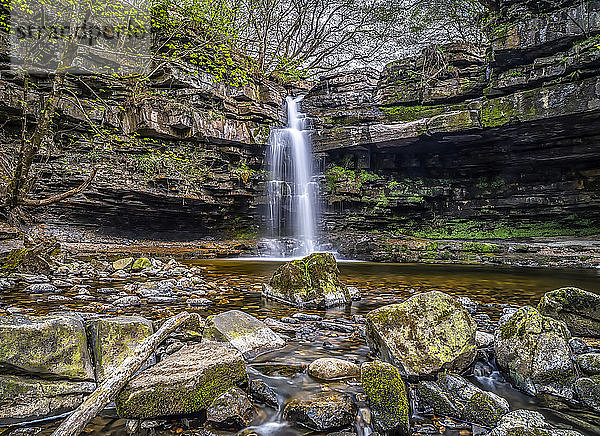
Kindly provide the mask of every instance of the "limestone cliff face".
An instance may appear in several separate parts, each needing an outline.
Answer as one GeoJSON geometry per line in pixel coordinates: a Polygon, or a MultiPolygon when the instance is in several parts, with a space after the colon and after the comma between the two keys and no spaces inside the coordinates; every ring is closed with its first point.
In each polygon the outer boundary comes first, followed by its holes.
{"type": "MultiPolygon", "coordinates": [[[[154,73],[147,82],[82,76],[70,79],[57,116],[50,145],[38,159],[34,169],[39,173],[33,197],[45,197],[78,186],[96,164],[99,168],[98,176],[85,194],[48,208],[32,210],[34,220],[56,227],[82,228],[116,234],[153,237],[175,237],[175,232],[193,238],[210,235],[225,238],[250,235],[256,232],[255,214],[262,191],[264,150],[271,124],[282,122],[285,88],[271,82],[252,82],[242,86],[226,85],[205,72],[183,66],[167,65],[154,73]]],[[[0,115],[5,122],[0,129],[4,158],[8,160],[18,145],[21,124],[19,100],[23,99],[23,81],[5,66],[0,75],[0,115]]],[[[44,93],[50,84],[49,79],[37,78],[26,96],[31,124],[39,114],[44,93]]]]}
{"type": "MultiPolygon", "coordinates": [[[[313,116],[316,131],[312,140],[324,167],[323,188],[325,194],[324,226],[334,233],[383,231],[424,237],[485,239],[530,236],[586,236],[600,233],[600,28],[600,2],[540,2],[500,0],[487,28],[492,46],[486,49],[465,44],[450,44],[388,65],[382,73],[364,70],[324,77],[305,99],[304,109],[313,116]]],[[[356,247],[347,247],[349,252],[356,252],[356,247]]]]}

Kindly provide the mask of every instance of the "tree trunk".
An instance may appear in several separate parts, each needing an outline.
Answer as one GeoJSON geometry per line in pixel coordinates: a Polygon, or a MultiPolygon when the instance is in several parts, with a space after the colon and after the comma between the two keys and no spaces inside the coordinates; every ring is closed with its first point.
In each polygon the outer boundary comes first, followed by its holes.
{"type": "Polygon", "coordinates": [[[188,312],[183,312],[166,321],[156,333],[148,338],[137,347],[133,355],[124,360],[111,376],[102,383],[52,434],[52,436],[75,436],[80,434],[88,423],[103,410],[106,406],[128,382],[147,360],[162,341],[185,322],[190,316],[188,312]]]}

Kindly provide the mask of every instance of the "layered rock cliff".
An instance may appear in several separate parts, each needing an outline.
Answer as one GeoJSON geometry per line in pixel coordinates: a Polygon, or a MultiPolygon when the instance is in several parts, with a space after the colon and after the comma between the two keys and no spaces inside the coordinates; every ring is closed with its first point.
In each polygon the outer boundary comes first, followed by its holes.
{"type": "Polygon", "coordinates": [[[600,122],[600,2],[557,2],[501,1],[489,20],[488,32],[492,46],[487,49],[466,44],[452,44],[425,50],[421,55],[391,63],[380,73],[366,69],[326,77],[306,96],[304,109],[312,114],[316,131],[313,140],[325,171],[323,186],[325,197],[324,225],[342,246],[342,252],[369,257],[366,253],[380,252],[376,257],[391,260],[418,260],[404,241],[390,248],[376,233],[444,239],[494,239],[567,236],[574,238],[600,234],[600,151],[598,147],[600,122]],[[369,249],[356,248],[361,244],[369,249]]]}

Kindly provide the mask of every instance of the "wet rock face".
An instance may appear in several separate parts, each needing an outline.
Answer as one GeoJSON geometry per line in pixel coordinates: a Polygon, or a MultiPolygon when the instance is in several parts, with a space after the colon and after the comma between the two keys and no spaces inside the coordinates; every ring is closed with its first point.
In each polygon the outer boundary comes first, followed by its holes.
{"type": "Polygon", "coordinates": [[[378,361],[365,363],[361,367],[361,380],[372,411],[375,427],[379,431],[385,434],[396,434],[402,436],[410,436],[410,411],[408,398],[405,385],[397,368],[389,364],[378,361]]]}
{"type": "Polygon", "coordinates": [[[600,337],[600,295],[580,289],[572,287],[567,287],[548,292],[542,297],[538,306],[539,312],[545,315],[564,322],[572,334],[581,336],[592,337],[600,337]]]}
{"type": "Polygon", "coordinates": [[[286,420],[307,428],[318,431],[326,431],[344,428],[353,424],[355,420],[357,409],[352,399],[349,395],[340,393],[328,393],[325,392],[316,394],[304,399],[295,399],[289,402],[284,409],[283,416],[286,420]]]}
{"type": "Polygon", "coordinates": [[[213,400],[230,389],[247,382],[247,373],[242,355],[230,345],[214,342],[205,342],[186,347],[166,358],[154,366],[141,372],[128,383],[115,400],[119,417],[146,419],[164,416],[194,413],[207,408],[213,400]]]}
{"type": "Polygon", "coordinates": [[[476,323],[464,307],[453,298],[441,292],[434,291],[426,293],[418,294],[401,303],[382,307],[367,314],[366,332],[367,342],[373,353],[377,355],[383,360],[397,366],[405,375],[428,375],[443,369],[461,371],[472,363],[476,354],[476,345],[475,341],[476,323]]]}
{"type": "Polygon", "coordinates": [[[251,358],[261,353],[274,350],[282,347],[286,344],[282,338],[258,319],[244,312],[237,310],[232,310],[208,318],[204,329],[203,338],[215,341],[224,341],[229,343],[243,354],[245,358],[251,358]]]}
{"type": "Polygon", "coordinates": [[[423,406],[431,408],[436,415],[441,415],[459,419],[486,427],[494,427],[499,421],[502,416],[509,412],[509,404],[505,399],[491,392],[484,391],[460,376],[452,374],[440,374],[436,382],[426,381],[420,382],[417,387],[417,392],[423,406]]]}
{"type": "MultiPolygon", "coordinates": [[[[89,322],[87,328],[94,357],[96,377],[97,382],[101,382],[106,378],[111,375],[126,358],[133,354],[137,346],[153,333],[153,326],[151,321],[139,316],[121,316],[113,318],[100,319],[89,322]]],[[[152,357],[145,366],[148,366],[154,363],[154,359],[152,357]]]]}
{"type": "Polygon", "coordinates": [[[207,409],[207,421],[216,427],[232,429],[240,429],[249,425],[252,418],[254,409],[245,392],[238,388],[232,388],[214,400],[212,404],[207,409]]]}
{"type": "Polygon", "coordinates": [[[262,296],[299,307],[307,307],[326,308],[351,304],[350,295],[345,285],[339,281],[339,272],[335,258],[331,253],[314,253],[300,260],[294,260],[279,267],[275,272],[268,285],[264,283],[262,296]]]}
{"type": "Polygon", "coordinates": [[[498,424],[489,434],[489,436],[510,436],[514,435],[527,436],[583,436],[578,431],[557,429],[550,425],[539,412],[519,409],[511,412],[503,416],[498,424]]]}
{"type": "Polygon", "coordinates": [[[29,421],[36,418],[43,418],[58,415],[72,410],[79,406],[86,396],[92,393],[96,388],[96,383],[89,381],[47,380],[30,376],[0,375],[0,425],[23,421],[29,421]]]}
{"type": "Polygon", "coordinates": [[[523,307],[511,316],[505,323],[500,325],[495,333],[495,348],[497,364],[517,387],[532,395],[546,393],[567,398],[574,398],[573,385],[577,375],[575,366],[571,358],[571,351],[568,343],[570,335],[564,323],[542,315],[535,309],[531,307],[523,307]]]}
{"type": "Polygon", "coordinates": [[[88,350],[86,333],[82,319],[74,315],[54,315],[42,317],[19,315],[15,315],[0,318],[0,367],[43,376],[76,380],[94,380],[94,371],[88,350]]]}

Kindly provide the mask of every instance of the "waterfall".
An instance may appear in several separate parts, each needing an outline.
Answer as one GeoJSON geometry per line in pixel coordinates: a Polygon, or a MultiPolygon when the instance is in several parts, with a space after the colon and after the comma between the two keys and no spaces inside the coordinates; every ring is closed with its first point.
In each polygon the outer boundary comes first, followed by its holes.
{"type": "Polygon", "coordinates": [[[267,213],[268,225],[271,239],[271,255],[278,257],[303,256],[311,253],[315,250],[317,211],[318,187],[313,169],[313,161],[309,130],[307,130],[305,114],[300,112],[300,103],[302,97],[286,97],[288,124],[286,128],[271,129],[266,159],[267,168],[270,176],[267,186],[268,209],[267,213]]]}

